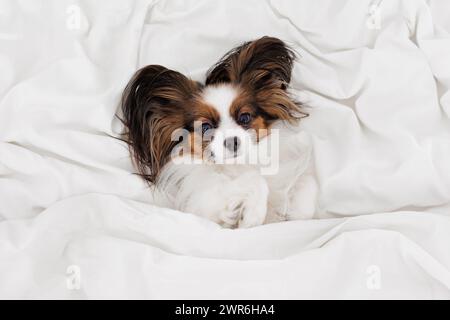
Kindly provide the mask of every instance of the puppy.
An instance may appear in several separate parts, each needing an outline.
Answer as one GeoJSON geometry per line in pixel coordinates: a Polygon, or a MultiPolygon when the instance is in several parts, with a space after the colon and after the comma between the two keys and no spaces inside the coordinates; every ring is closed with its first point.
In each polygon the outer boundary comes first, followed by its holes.
{"type": "Polygon", "coordinates": [[[130,81],[123,94],[122,103],[123,120],[126,130],[125,136],[135,165],[140,175],[151,185],[158,204],[205,217],[228,228],[246,228],[276,221],[312,218],[316,209],[317,184],[313,174],[310,143],[305,133],[298,130],[297,122],[306,115],[301,106],[288,92],[295,55],[280,39],[264,37],[257,40],[245,43],[229,52],[207,72],[205,85],[192,81],[182,74],[158,65],[150,65],[138,71],[130,81]]]}

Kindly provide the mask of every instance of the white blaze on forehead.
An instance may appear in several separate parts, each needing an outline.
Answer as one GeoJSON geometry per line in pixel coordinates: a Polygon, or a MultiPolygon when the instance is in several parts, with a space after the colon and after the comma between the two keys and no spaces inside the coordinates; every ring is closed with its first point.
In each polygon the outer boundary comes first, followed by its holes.
{"type": "Polygon", "coordinates": [[[221,117],[221,122],[226,121],[230,118],[230,108],[233,102],[238,94],[238,90],[234,86],[227,84],[221,84],[217,86],[209,86],[204,89],[203,94],[203,100],[210,105],[216,109],[219,113],[221,117]]]}
{"type": "Polygon", "coordinates": [[[230,109],[234,100],[236,99],[240,92],[237,87],[227,84],[220,84],[222,85],[206,87],[203,92],[202,97],[205,103],[206,103],[217,110],[220,116],[220,121],[218,127],[214,129],[214,138],[210,144],[209,147],[214,155],[215,163],[224,163],[224,159],[227,159],[244,156],[248,151],[251,138],[245,129],[242,128],[233,118],[230,113],[230,109]],[[239,141],[239,145],[238,150],[234,151],[228,149],[224,144],[224,143],[227,138],[237,138],[239,141]]]}

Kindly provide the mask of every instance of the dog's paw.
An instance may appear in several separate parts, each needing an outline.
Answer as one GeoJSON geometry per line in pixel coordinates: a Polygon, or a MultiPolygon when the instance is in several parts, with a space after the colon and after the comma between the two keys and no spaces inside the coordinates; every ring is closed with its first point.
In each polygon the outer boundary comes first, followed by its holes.
{"type": "Polygon", "coordinates": [[[230,200],[225,209],[220,212],[219,217],[220,223],[223,227],[230,228],[235,228],[239,227],[239,222],[242,218],[244,214],[245,206],[244,200],[237,198],[236,199],[230,200]]]}
{"type": "Polygon", "coordinates": [[[264,183],[254,185],[248,190],[240,190],[237,188],[236,192],[228,198],[227,204],[225,209],[221,211],[220,215],[221,225],[230,228],[247,228],[262,225],[266,219],[267,211],[268,186],[264,183]]]}
{"type": "Polygon", "coordinates": [[[238,226],[240,228],[247,228],[256,226],[264,224],[266,218],[267,212],[267,202],[266,197],[259,198],[261,199],[256,199],[251,203],[244,207],[244,211],[238,226]]]}

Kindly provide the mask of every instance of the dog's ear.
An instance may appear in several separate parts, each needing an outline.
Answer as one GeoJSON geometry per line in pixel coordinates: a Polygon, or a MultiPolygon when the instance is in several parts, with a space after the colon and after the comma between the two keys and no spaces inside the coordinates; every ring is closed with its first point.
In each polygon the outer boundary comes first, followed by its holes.
{"type": "Polygon", "coordinates": [[[169,161],[171,152],[177,141],[172,141],[172,133],[176,130],[184,127],[185,123],[186,107],[187,102],[191,99],[199,88],[199,84],[189,79],[180,73],[158,65],[149,65],[136,72],[125,89],[122,98],[122,104],[123,122],[126,128],[125,139],[129,144],[132,157],[140,175],[150,183],[154,183],[164,165],[169,161]]]}
{"type": "Polygon", "coordinates": [[[255,98],[255,102],[266,115],[267,120],[283,120],[292,121],[300,118],[306,115],[301,109],[300,105],[287,94],[287,88],[291,80],[291,76],[295,55],[293,51],[281,40],[273,37],[263,37],[257,40],[245,43],[229,52],[215,65],[207,73],[206,85],[222,83],[230,83],[238,85],[252,94],[255,98]]]}
{"type": "Polygon", "coordinates": [[[295,57],[293,51],[287,47],[285,43],[279,39],[266,36],[254,41],[247,42],[229,52],[214,66],[208,71],[207,76],[206,84],[227,83],[237,83],[251,86],[254,91],[268,85],[271,87],[276,86],[285,90],[291,79],[291,74],[295,57]]]}

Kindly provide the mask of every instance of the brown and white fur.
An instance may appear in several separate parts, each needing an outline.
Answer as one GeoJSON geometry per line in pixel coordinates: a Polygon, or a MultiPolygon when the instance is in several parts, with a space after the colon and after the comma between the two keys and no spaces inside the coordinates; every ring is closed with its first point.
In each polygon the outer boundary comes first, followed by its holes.
{"type": "Polygon", "coordinates": [[[229,228],[258,226],[266,222],[313,217],[315,209],[317,187],[309,160],[311,153],[308,141],[294,126],[305,114],[300,104],[291,97],[288,91],[295,54],[280,40],[270,37],[264,37],[233,49],[208,71],[205,85],[195,82],[178,72],[156,65],[150,65],[138,71],[125,89],[122,102],[123,121],[127,130],[126,137],[135,164],[141,176],[153,187],[158,202],[184,212],[189,212],[205,217],[229,228]],[[259,163],[233,163],[226,160],[244,157],[266,142],[275,128],[279,129],[279,171],[272,175],[262,176],[259,163]],[[178,130],[183,133],[174,139],[174,133],[178,130]]]}

